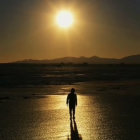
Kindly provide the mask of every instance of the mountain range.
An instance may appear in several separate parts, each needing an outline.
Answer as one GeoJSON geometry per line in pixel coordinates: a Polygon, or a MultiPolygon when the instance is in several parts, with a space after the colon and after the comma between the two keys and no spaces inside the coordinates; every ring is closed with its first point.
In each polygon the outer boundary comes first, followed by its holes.
{"type": "Polygon", "coordinates": [[[79,57],[67,57],[52,59],[48,60],[50,59],[38,60],[30,59],[26,59],[21,61],[17,61],[13,63],[33,63],[48,64],[62,63],[66,63],[81,64],[85,63],[92,64],[118,64],[122,63],[127,64],[140,64],[140,54],[138,55],[133,55],[125,57],[119,59],[113,58],[104,58],[95,56],[89,57],[83,57],[85,56],[79,57]]]}

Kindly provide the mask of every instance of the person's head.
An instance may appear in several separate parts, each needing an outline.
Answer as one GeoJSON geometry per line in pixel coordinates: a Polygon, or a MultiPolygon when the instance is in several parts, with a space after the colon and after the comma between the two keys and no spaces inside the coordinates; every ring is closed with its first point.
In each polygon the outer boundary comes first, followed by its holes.
{"type": "Polygon", "coordinates": [[[75,93],[75,89],[73,87],[71,90],[71,93],[75,93]]]}

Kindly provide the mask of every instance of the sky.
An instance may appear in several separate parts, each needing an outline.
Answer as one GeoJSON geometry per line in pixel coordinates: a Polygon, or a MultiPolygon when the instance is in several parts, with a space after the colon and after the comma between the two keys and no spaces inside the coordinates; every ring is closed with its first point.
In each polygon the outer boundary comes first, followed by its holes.
{"type": "Polygon", "coordinates": [[[72,56],[77,57],[84,56],[88,57],[95,56],[111,58],[119,58],[130,55],[140,54],[140,0],[0,0],[0,63],[7,62],[15,61],[25,59],[50,59],[68,56],[72,56]],[[67,29],[63,29],[59,27],[56,23],[56,16],[60,10],[68,10],[72,12],[74,17],[74,23],[71,27],[67,29]]]}

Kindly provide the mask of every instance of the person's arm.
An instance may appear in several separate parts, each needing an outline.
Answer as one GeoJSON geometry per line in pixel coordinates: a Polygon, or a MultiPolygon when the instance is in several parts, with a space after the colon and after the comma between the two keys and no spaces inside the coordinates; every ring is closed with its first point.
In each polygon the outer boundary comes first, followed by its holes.
{"type": "Polygon", "coordinates": [[[76,102],[75,103],[77,107],[77,94],[76,96],[76,102]]]}
{"type": "Polygon", "coordinates": [[[68,106],[69,98],[69,94],[67,97],[66,103],[68,106]]]}

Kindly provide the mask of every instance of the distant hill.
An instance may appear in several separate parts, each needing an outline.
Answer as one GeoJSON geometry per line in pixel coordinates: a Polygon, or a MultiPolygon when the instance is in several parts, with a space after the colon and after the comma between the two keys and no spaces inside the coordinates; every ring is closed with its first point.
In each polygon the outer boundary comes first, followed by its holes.
{"type": "Polygon", "coordinates": [[[52,63],[50,64],[59,63],[67,63],[80,64],[84,63],[93,64],[118,64],[122,63],[129,64],[140,64],[140,55],[131,55],[133,56],[128,56],[120,59],[110,58],[103,58],[95,56],[91,57],[66,57],[54,59],[48,60],[49,59],[41,60],[36,60],[28,59],[20,61],[14,62],[15,63],[35,63],[48,64],[52,63]]]}
{"type": "Polygon", "coordinates": [[[119,60],[123,63],[129,63],[136,64],[140,64],[140,55],[131,55],[133,56],[128,56],[121,59],[119,60]]]}

